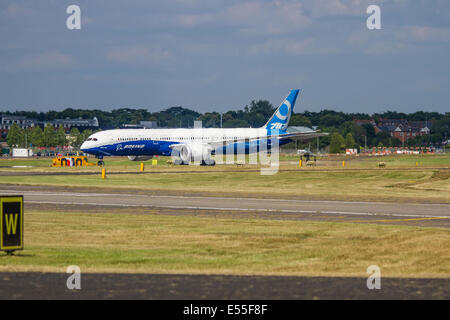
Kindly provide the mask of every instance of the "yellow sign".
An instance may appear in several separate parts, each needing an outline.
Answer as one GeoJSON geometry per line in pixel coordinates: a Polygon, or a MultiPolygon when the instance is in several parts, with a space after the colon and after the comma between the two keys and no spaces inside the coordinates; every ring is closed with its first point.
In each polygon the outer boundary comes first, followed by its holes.
{"type": "Polygon", "coordinates": [[[1,214],[0,221],[0,250],[8,251],[19,250],[23,250],[23,196],[0,196],[0,210],[1,214]]]}

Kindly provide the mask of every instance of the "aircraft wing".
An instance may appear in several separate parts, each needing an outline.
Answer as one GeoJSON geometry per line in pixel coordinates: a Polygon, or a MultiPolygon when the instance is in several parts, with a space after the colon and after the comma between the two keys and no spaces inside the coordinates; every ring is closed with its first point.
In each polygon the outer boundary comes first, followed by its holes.
{"type": "Polygon", "coordinates": [[[211,151],[219,147],[225,146],[231,144],[242,142],[254,142],[258,140],[264,140],[277,138],[280,140],[288,139],[295,140],[303,140],[310,139],[314,138],[318,136],[327,136],[329,133],[323,133],[318,131],[310,130],[306,132],[292,132],[283,134],[262,136],[262,137],[247,138],[237,139],[219,139],[214,141],[206,142],[192,142],[173,144],[168,147],[179,152],[184,146],[193,144],[200,145],[204,148],[208,149],[211,151]]]}
{"type": "Polygon", "coordinates": [[[279,137],[279,139],[283,139],[300,140],[304,140],[313,138],[317,137],[326,136],[328,135],[328,133],[324,133],[317,131],[310,131],[306,132],[296,132],[284,134],[280,134],[279,137]]]}

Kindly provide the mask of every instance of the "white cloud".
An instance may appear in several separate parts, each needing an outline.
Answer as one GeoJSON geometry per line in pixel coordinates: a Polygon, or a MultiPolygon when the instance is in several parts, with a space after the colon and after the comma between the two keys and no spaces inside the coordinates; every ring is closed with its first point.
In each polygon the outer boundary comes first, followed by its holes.
{"type": "Polygon", "coordinates": [[[227,9],[226,20],[230,25],[239,26],[244,34],[251,35],[265,34],[266,35],[279,35],[293,32],[307,26],[311,23],[310,19],[304,14],[301,2],[297,1],[276,0],[268,3],[258,2],[246,2],[235,5],[227,9]]]}
{"type": "Polygon", "coordinates": [[[2,13],[7,17],[11,18],[24,17],[29,17],[35,14],[35,12],[31,9],[29,7],[25,7],[17,3],[12,3],[5,8],[2,13]]]}
{"type": "Polygon", "coordinates": [[[63,68],[71,66],[75,63],[71,56],[58,52],[46,52],[34,56],[28,55],[20,59],[19,63],[14,66],[17,68],[23,69],[54,68],[63,68]]]}
{"type": "Polygon", "coordinates": [[[195,27],[195,26],[204,24],[213,23],[217,17],[217,16],[213,14],[206,13],[204,14],[188,14],[180,15],[178,19],[179,23],[184,27],[195,27]]]}
{"type": "Polygon", "coordinates": [[[115,48],[111,49],[106,52],[106,56],[108,60],[115,62],[131,64],[144,63],[158,63],[168,59],[170,57],[170,53],[166,50],[160,47],[156,46],[152,47],[138,46],[132,46],[128,47],[115,48]]]}
{"type": "Polygon", "coordinates": [[[212,12],[196,14],[180,14],[178,21],[182,27],[188,27],[209,26],[236,27],[239,29],[241,34],[248,35],[277,35],[291,32],[297,30],[310,24],[310,20],[304,13],[301,1],[278,0],[266,2],[262,1],[252,1],[240,2],[212,12]]]}
{"type": "Polygon", "coordinates": [[[405,1],[409,0],[362,0],[310,0],[305,2],[307,7],[311,10],[311,17],[314,18],[345,16],[354,17],[358,16],[365,17],[366,15],[366,10],[369,5],[380,5],[384,10],[383,4],[386,3],[390,5],[405,5],[405,1]]]}
{"type": "Polygon", "coordinates": [[[248,47],[246,52],[250,55],[283,55],[294,56],[314,54],[333,54],[341,52],[339,49],[332,46],[319,43],[316,39],[312,38],[299,39],[293,40],[289,38],[278,38],[276,39],[270,39],[262,43],[255,44],[248,47]]]}
{"type": "Polygon", "coordinates": [[[397,39],[407,42],[427,42],[446,43],[450,43],[450,28],[438,28],[426,26],[407,26],[403,27],[396,33],[397,39]]]}

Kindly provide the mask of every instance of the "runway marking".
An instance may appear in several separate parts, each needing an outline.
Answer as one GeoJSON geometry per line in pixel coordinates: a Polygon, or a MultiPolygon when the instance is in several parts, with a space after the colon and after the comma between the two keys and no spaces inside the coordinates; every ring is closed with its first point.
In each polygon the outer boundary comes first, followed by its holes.
{"type": "Polygon", "coordinates": [[[349,222],[369,222],[367,223],[376,222],[402,222],[428,220],[450,219],[450,217],[423,217],[421,218],[417,218],[401,219],[397,219],[379,220],[353,220],[349,222]]]}
{"type": "MultiPolygon", "coordinates": [[[[222,197],[191,196],[152,195],[129,194],[107,193],[89,193],[57,192],[59,193],[49,192],[39,192],[14,190],[12,191],[0,191],[0,193],[7,194],[15,194],[19,193],[36,195],[63,196],[91,197],[106,196],[136,197],[157,198],[176,198],[199,199],[231,200],[243,200],[260,201],[283,202],[315,203],[331,203],[350,204],[391,205],[394,203],[386,202],[355,201],[326,200],[311,200],[289,199],[256,198],[222,197]]],[[[440,203],[408,203],[407,205],[421,206],[425,205],[430,206],[437,206],[450,207],[450,204],[440,203]]]]}
{"type": "Polygon", "coordinates": [[[142,204],[144,205],[136,204],[128,204],[106,203],[102,204],[89,202],[69,202],[47,201],[41,201],[25,200],[25,203],[35,203],[52,204],[88,205],[97,206],[142,207],[156,208],[177,209],[211,210],[216,211],[247,211],[266,212],[299,213],[305,213],[328,214],[351,215],[374,216],[387,216],[410,217],[421,217],[425,218],[429,217],[436,218],[449,218],[444,216],[432,216],[418,215],[396,214],[375,213],[359,212],[333,211],[305,210],[272,209],[250,208],[221,207],[213,207],[191,206],[178,206],[160,205],[142,204]]]}

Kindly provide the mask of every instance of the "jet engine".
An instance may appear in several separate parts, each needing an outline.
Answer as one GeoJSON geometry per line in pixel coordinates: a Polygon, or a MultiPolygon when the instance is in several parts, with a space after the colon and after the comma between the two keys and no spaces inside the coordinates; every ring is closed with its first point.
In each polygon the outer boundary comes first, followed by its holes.
{"type": "Polygon", "coordinates": [[[150,159],[154,157],[152,156],[141,156],[131,155],[127,157],[129,158],[128,159],[132,161],[145,161],[150,159]]]}
{"type": "Polygon", "coordinates": [[[209,147],[201,144],[190,144],[188,145],[183,145],[180,150],[179,155],[183,163],[188,163],[191,161],[199,161],[203,164],[204,163],[209,164],[211,161],[210,157],[211,153],[211,151],[209,147]]]}

